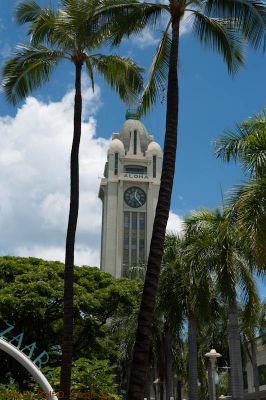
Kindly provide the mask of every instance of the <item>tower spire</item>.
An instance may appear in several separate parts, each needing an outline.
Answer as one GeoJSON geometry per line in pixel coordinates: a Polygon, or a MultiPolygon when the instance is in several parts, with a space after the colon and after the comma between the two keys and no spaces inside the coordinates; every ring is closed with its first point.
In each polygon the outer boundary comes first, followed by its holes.
{"type": "Polygon", "coordinates": [[[136,120],[140,120],[140,112],[138,108],[129,108],[128,110],[127,108],[126,114],[125,116],[126,120],[131,119],[136,120]]]}

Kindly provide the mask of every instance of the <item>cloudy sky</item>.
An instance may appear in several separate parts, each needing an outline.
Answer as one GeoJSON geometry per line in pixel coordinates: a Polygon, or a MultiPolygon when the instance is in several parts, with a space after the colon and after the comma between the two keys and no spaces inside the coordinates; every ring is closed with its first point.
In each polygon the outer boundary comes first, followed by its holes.
{"type": "MultiPolygon", "coordinates": [[[[0,92],[0,254],[42,257],[51,260],[63,260],[69,200],[69,162],[73,125],[73,91],[74,73],[72,65],[63,63],[52,77],[51,82],[16,107],[9,106],[0,92]]],[[[219,57],[198,45],[190,29],[189,15],[182,27],[179,70],[180,74],[180,124],[175,183],[169,225],[171,231],[180,231],[182,217],[190,211],[203,206],[218,207],[223,193],[227,192],[232,184],[239,182],[243,178],[237,165],[223,165],[213,157],[213,144],[215,137],[236,123],[262,109],[265,104],[265,59],[251,50],[247,51],[247,65],[233,81],[228,75],[226,69],[219,57]]],[[[97,196],[106,157],[106,151],[112,132],[118,132],[123,124],[126,109],[115,94],[110,91],[98,76],[94,94],[87,78],[83,76],[84,109],[80,153],[80,209],[75,260],[76,264],[99,265],[101,213],[101,203],[97,196]]],[[[10,0],[1,4],[0,19],[0,64],[4,63],[16,44],[26,41],[25,29],[14,24],[13,13],[16,1],[10,0]]],[[[133,58],[141,65],[148,68],[160,34],[160,28],[155,32],[146,31],[138,37],[124,42],[117,52],[133,58]]],[[[163,146],[165,104],[163,92],[159,103],[144,121],[145,125],[158,142],[163,146]]],[[[43,0],[38,3],[56,5],[56,0],[43,0]]]]}

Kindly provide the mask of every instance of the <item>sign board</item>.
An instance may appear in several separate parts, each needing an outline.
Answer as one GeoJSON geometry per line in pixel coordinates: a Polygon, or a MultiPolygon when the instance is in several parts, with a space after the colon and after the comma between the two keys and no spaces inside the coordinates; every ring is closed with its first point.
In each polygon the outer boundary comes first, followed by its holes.
{"type": "Polygon", "coordinates": [[[0,331],[0,338],[4,339],[8,342],[14,346],[23,353],[30,359],[31,359],[34,364],[40,368],[47,364],[49,360],[49,356],[47,352],[46,351],[40,352],[42,353],[36,356],[35,351],[37,346],[35,342],[29,344],[25,344],[24,341],[24,332],[21,333],[15,336],[12,336],[11,332],[13,331],[14,327],[14,326],[5,321],[4,321],[6,326],[4,330],[0,331]]]}
{"type": "Polygon", "coordinates": [[[125,172],[124,174],[123,172],[123,176],[124,178],[133,179],[140,179],[144,180],[149,179],[149,176],[147,174],[137,173],[129,173],[125,172]]]}

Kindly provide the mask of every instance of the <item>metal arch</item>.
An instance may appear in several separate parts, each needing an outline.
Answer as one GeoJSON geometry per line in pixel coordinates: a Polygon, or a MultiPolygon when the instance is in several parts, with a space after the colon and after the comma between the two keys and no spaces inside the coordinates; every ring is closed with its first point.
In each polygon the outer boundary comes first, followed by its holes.
{"type": "Polygon", "coordinates": [[[42,373],[40,369],[29,359],[26,355],[13,345],[8,342],[4,339],[0,337],[0,350],[1,350],[8,354],[15,359],[30,373],[40,386],[47,396],[48,400],[58,400],[56,395],[48,381],[42,373]]]}

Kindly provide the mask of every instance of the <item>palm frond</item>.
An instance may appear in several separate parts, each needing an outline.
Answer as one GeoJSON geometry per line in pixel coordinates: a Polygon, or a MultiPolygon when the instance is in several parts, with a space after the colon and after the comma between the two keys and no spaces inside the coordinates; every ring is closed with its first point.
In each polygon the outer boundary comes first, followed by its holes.
{"type": "Polygon", "coordinates": [[[91,81],[92,89],[93,92],[94,90],[94,76],[92,64],[91,64],[89,56],[86,56],[85,63],[87,72],[91,81]]]}
{"type": "Polygon", "coordinates": [[[124,36],[128,36],[141,33],[140,32],[145,28],[149,27],[154,29],[157,25],[159,20],[163,13],[169,12],[169,5],[158,3],[149,3],[129,0],[127,1],[115,1],[110,0],[102,2],[103,4],[93,18],[100,24],[112,24],[113,45],[118,45],[124,36]]]}
{"type": "Polygon", "coordinates": [[[142,89],[143,81],[141,74],[142,68],[138,67],[131,59],[117,56],[113,55],[112,56],[98,55],[91,55],[90,60],[92,65],[103,77],[110,87],[116,90],[122,100],[128,104],[136,100],[139,94],[142,89]]]}
{"type": "Polygon", "coordinates": [[[147,114],[151,107],[163,91],[166,91],[166,89],[168,78],[169,61],[170,57],[171,39],[168,32],[171,22],[170,20],[164,33],[161,40],[157,47],[149,73],[148,82],[145,88],[140,101],[140,109],[143,114],[147,114]]]}
{"type": "Polygon", "coordinates": [[[40,43],[52,43],[52,38],[55,27],[57,16],[53,11],[51,8],[46,8],[42,9],[37,18],[33,21],[28,30],[28,32],[31,37],[31,43],[34,45],[40,43]]]}
{"type": "Polygon", "coordinates": [[[18,24],[22,24],[30,22],[33,22],[38,18],[42,11],[42,8],[33,0],[26,0],[17,4],[15,12],[16,21],[18,24]]]}
{"type": "Polygon", "coordinates": [[[41,87],[43,83],[47,82],[49,80],[51,73],[58,62],[60,58],[64,57],[64,53],[61,51],[55,51],[40,45],[34,47],[18,46],[17,51],[10,60],[6,61],[3,71],[3,87],[4,93],[8,101],[16,105],[19,100],[23,99],[35,89],[41,87]]]}
{"type": "Polygon", "coordinates": [[[236,262],[239,266],[238,271],[239,272],[238,285],[240,289],[240,294],[242,298],[246,304],[252,304],[253,307],[258,307],[259,301],[257,290],[253,275],[252,276],[251,269],[247,264],[244,259],[240,260],[239,258],[236,262]]]}
{"type": "Polygon", "coordinates": [[[241,125],[237,125],[235,131],[228,130],[222,135],[217,138],[215,142],[215,154],[217,158],[221,158],[222,161],[228,162],[232,160],[232,159],[236,161],[242,151],[243,148],[248,135],[246,130],[242,129],[241,125]]]}
{"type": "Polygon", "coordinates": [[[266,259],[265,240],[266,242],[266,180],[265,176],[260,178],[254,178],[245,184],[236,186],[232,189],[230,198],[229,199],[229,203],[235,211],[240,226],[250,237],[252,239],[255,256],[259,263],[265,265],[266,259]]]}
{"type": "Polygon", "coordinates": [[[235,74],[240,67],[244,64],[242,42],[240,37],[236,30],[232,29],[230,25],[230,21],[227,19],[210,18],[196,10],[193,12],[194,16],[194,21],[193,26],[196,34],[203,43],[210,46],[222,56],[227,66],[229,73],[235,74]]]}
{"type": "Polygon", "coordinates": [[[266,42],[266,7],[265,2],[256,0],[208,0],[205,4],[205,10],[208,15],[214,16],[220,18],[230,18],[231,22],[235,29],[239,29],[247,41],[256,49],[261,45],[265,50],[266,42]]]}
{"type": "Polygon", "coordinates": [[[232,159],[235,161],[239,161],[244,172],[253,176],[257,175],[264,176],[266,169],[266,114],[264,110],[263,112],[254,116],[248,120],[242,123],[237,125],[234,131],[227,131],[216,140],[216,145],[215,152],[216,156],[224,161],[228,162],[232,159]]]}

